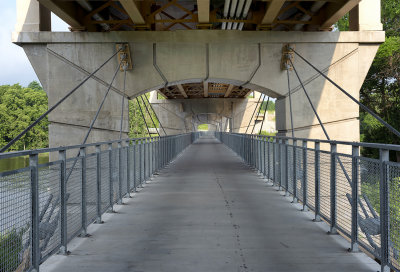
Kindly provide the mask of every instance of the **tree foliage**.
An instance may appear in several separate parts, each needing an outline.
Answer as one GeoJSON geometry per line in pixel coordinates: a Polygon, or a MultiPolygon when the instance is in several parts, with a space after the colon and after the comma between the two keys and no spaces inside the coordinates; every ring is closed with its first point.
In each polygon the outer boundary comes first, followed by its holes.
{"type": "MultiPolygon", "coordinates": [[[[375,58],[360,92],[360,98],[363,103],[374,111],[387,122],[400,131],[400,2],[396,0],[382,0],[382,21],[384,29],[386,32],[386,41],[380,46],[375,58]]],[[[377,121],[371,116],[364,112],[360,113],[362,140],[369,142],[376,142],[394,144],[400,144],[400,139],[377,121]]],[[[363,149],[363,154],[375,157],[378,157],[377,150],[363,149]]],[[[400,152],[391,154],[391,159],[396,160],[400,162],[400,152]]]]}
{"type": "MultiPolygon", "coordinates": [[[[395,128],[400,131],[400,1],[396,0],[381,0],[381,13],[383,28],[386,33],[386,41],[380,46],[375,58],[365,80],[360,92],[360,98],[361,102],[377,113],[381,117],[395,128]]],[[[360,111],[361,137],[361,141],[395,144],[400,144],[400,139],[381,124],[366,112],[360,111]]],[[[347,13],[335,26],[341,31],[348,30],[349,22],[349,17],[347,13]]],[[[362,149],[363,155],[378,157],[378,151],[370,149],[362,149]]],[[[395,154],[391,154],[391,160],[397,159],[400,163],[400,151],[395,154]]]]}
{"type": "MultiPolygon", "coordinates": [[[[154,128],[153,120],[157,129],[159,124],[155,114],[145,98],[143,100],[139,97],[129,101],[129,128],[130,126],[129,137],[131,138],[148,137],[149,135],[146,127],[146,123],[149,128],[154,128]],[[147,105],[147,110],[145,109],[147,105]],[[144,120],[143,118],[144,115],[144,120]]],[[[149,98],[150,94],[146,93],[145,95],[149,98]]],[[[153,137],[159,134],[152,134],[153,137]]]]}
{"type": "MultiPolygon", "coordinates": [[[[18,84],[12,85],[13,86],[7,85],[0,86],[0,121],[1,125],[0,130],[0,145],[4,146],[34,121],[48,109],[48,100],[46,94],[37,82],[31,82],[27,88],[22,87],[18,84]]],[[[47,117],[37,125],[11,147],[10,150],[19,150],[43,148],[48,146],[48,124],[47,117]]]]}

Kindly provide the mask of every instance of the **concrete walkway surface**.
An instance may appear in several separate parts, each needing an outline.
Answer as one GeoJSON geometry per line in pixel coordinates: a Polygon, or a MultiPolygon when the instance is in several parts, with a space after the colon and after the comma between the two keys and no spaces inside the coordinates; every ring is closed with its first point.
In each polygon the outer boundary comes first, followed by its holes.
{"type": "Polygon", "coordinates": [[[286,271],[316,271],[320,272],[337,271],[376,271],[381,268],[371,259],[362,253],[347,253],[349,243],[337,235],[327,235],[328,226],[324,223],[311,222],[312,214],[299,211],[301,206],[292,204],[246,165],[233,152],[213,138],[203,137],[188,148],[174,161],[132,198],[124,200],[125,204],[117,206],[117,213],[104,215],[105,224],[89,226],[90,238],[75,238],[68,247],[72,254],[68,256],[57,255],[52,257],[42,265],[41,271],[74,272],[104,271],[163,272],[209,272],[286,271]]]}

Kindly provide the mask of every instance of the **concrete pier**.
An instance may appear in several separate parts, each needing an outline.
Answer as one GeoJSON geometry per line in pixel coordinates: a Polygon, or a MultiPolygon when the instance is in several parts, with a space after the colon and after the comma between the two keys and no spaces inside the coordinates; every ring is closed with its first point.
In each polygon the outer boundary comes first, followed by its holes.
{"type": "Polygon", "coordinates": [[[230,271],[325,271],[377,271],[381,268],[371,259],[362,253],[350,253],[346,251],[350,244],[338,235],[327,235],[328,226],[323,222],[318,223],[312,222],[312,214],[300,211],[301,207],[292,203],[273,187],[242,162],[233,152],[213,138],[203,137],[185,151],[156,177],[130,199],[124,199],[125,204],[116,207],[116,214],[109,214],[104,217],[105,224],[90,226],[88,231],[93,236],[86,238],[76,238],[70,243],[71,256],[53,256],[42,265],[41,271],[78,271],[82,272],[97,271],[167,271],[175,272],[184,271],[215,272],[230,271]]]}

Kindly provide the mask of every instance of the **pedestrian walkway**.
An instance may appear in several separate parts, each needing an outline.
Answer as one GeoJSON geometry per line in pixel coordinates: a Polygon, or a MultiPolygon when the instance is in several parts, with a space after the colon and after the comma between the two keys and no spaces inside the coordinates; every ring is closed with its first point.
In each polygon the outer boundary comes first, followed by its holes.
{"type": "Polygon", "coordinates": [[[381,268],[371,259],[361,253],[347,253],[348,244],[340,235],[326,235],[327,224],[311,222],[312,214],[300,211],[300,206],[292,203],[241,161],[231,150],[211,137],[203,137],[184,151],[179,157],[163,170],[138,193],[117,208],[117,213],[104,216],[104,224],[90,226],[89,233],[93,236],[86,238],[76,238],[71,244],[72,255],[66,256],[53,256],[41,267],[42,271],[73,272],[105,271],[155,272],[160,271],[170,272],[281,271],[353,271],[376,271],[381,268]]]}

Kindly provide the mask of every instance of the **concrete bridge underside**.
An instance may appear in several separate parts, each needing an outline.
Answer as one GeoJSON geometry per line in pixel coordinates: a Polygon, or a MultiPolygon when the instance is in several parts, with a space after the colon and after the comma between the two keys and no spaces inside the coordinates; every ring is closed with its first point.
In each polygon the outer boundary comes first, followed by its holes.
{"type": "Polygon", "coordinates": [[[233,152],[213,138],[202,137],[130,199],[124,199],[124,205],[116,207],[117,213],[104,216],[104,225],[91,225],[89,231],[92,236],[88,238],[75,238],[68,247],[74,253],[69,256],[56,255],[52,257],[41,266],[41,271],[78,271],[82,272],[97,271],[162,271],[169,272],[207,271],[211,272],[256,271],[378,271],[379,265],[362,253],[347,253],[349,243],[338,235],[327,235],[328,226],[325,222],[316,223],[312,221],[312,214],[300,211],[301,207],[293,204],[274,188],[269,185],[240,160],[233,152]]]}

